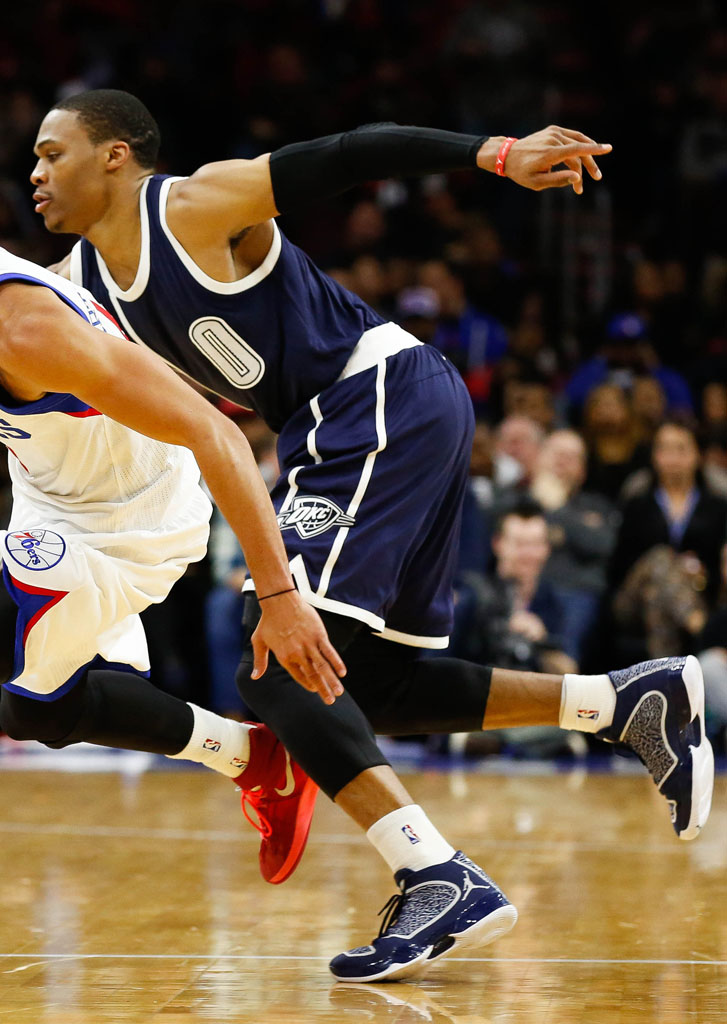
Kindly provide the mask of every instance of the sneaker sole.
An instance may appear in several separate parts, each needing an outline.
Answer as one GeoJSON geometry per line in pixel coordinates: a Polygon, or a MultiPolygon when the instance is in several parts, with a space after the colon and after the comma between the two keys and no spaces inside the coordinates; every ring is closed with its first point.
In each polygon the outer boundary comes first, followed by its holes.
{"type": "Polygon", "coordinates": [[[337,982],[352,984],[382,981],[396,981],[420,975],[426,970],[426,962],[431,953],[433,947],[429,946],[425,948],[418,957],[404,965],[392,964],[388,969],[369,976],[346,977],[336,975],[330,967],[331,973],[337,982]]]}
{"type": "Polygon", "coordinates": [[[698,717],[702,739],[698,748],[690,747],[692,762],[692,787],[691,814],[687,827],[679,833],[679,839],[690,842],[699,835],[710,814],[714,783],[714,757],[712,748],[705,732],[705,698],[703,680],[701,667],[696,657],[689,655],[682,671],[682,676],[688,696],[692,716],[690,722],[698,717]]]}
{"type": "Polygon", "coordinates": [[[286,859],[274,876],[268,877],[264,874],[261,863],[261,872],[265,880],[271,884],[280,884],[289,878],[296,868],[302,857],[306,844],[312,821],[313,809],[320,788],[309,777],[304,785],[300,799],[298,820],[290,850],[286,859]]]}
{"type": "Polygon", "coordinates": [[[463,932],[445,937],[432,947],[428,953],[408,964],[399,971],[394,966],[387,976],[389,980],[423,975],[438,961],[468,948],[484,946],[496,940],[509,932],[517,922],[518,912],[514,906],[510,905],[498,909],[463,932]],[[448,945],[444,945],[447,938],[451,940],[448,945]],[[445,946],[438,951],[438,947],[445,946]]]}

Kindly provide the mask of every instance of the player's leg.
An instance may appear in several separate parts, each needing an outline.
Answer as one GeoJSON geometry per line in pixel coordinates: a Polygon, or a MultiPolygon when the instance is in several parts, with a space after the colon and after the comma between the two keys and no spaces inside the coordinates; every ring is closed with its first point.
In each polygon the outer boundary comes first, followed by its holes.
{"type": "MultiPolygon", "coordinates": [[[[185,566],[177,553],[171,566],[145,567],[114,557],[84,543],[76,534],[60,539],[61,558],[38,574],[10,558],[4,568],[4,582],[13,602],[0,605],[0,630],[3,652],[3,695],[0,704],[0,723],[8,734],[19,739],[35,739],[58,748],[81,741],[152,752],[197,761],[238,782],[244,777],[247,791],[284,790],[291,775],[300,781],[290,799],[290,829],[279,840],[276,863],[270,868],[271,880],[282,881],[293,869],[304,848],[311,819],[316,789],[290,761],[287,752],[267,728],[234,722],[161,692],[138,673],[93,669],[98,662],[120,663],[145,674],[149,667],[145,636],[137,612],[152,600],[161,600],[185,566]]],[[[267,829],[267,823],[250,819],[256,827],[267,829]]],[[[197,549],[201,554],[204,528],[197,549]]]]}
{"type": "Polygon", "coordinates": [[[356,637],[348,654],[346,685],[379,735],[471,731],[547,724],[598,735],[601,739],[629,746],[642,760],[669,804],[675,830],[681,839],[694,839],[706,822],[711,804],[713,773],[711,748],[704,734],[704,692],[699,665],[695,658],[662,659],[604,675],[552,675],[487,668],[457,659],[429,658],[412,647],[386,642],[368,633],[356,637]]]}

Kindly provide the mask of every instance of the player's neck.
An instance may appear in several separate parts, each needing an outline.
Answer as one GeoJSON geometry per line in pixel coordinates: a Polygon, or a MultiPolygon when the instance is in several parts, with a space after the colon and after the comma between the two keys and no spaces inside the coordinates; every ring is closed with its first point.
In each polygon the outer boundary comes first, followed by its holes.
{"type": "Polygon", "coordinates": [[[140,193],[147,174],[117,192],[112,196],[104,215],[84,232],[84,236],[98,251],[117,285],[124,290],[128,289],[135,279],[141,254],[141,221],[139,209],[140,193]]]}

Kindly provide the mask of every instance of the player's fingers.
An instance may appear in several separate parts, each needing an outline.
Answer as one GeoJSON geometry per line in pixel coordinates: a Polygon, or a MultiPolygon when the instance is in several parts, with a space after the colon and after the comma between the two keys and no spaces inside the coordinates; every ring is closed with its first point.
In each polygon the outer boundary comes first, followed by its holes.
{"type": "Polygon", "coordinates": [[[320,655],[311,659],[307,664],[306,669],[308,681],[315,689],[326,704],[333,704],[335,699],[343,693],[343,688],[339,679],[327,661],[320,655]]]}
{"type": "Polygon", "coordinates": [[[591,177],[595,180],[600,180],[602,177],[602,173],[595,160],[589,155],[583,156],[583,165],[591,177]]]}
{"type": "Polygon", "coordinates": [[[576,172],[578,176],[576,181],[572,182],[572,186],[575,193],[579,195],[583,193],[582,170],[582,164],[580,158],[576,157],[574,158],[570,158],[564,161],[567,167],[571,170],[576,172]]]}
{"type": "Polygon", "coordinates": [[[304,662],[299,662],[289,658],[281,662],[286,670],[297,683],[310,692],[317,692],[318,688],[315,681],[310,675],[304,662]]]}
{"type": "Polygon", "coordinates": [[[610,144],[588,143],[584,143],[573,141],[553,148],[560,152],[560,161],[563,161],[570,157],[582,157],[604,155],[612,151],[612,147],[610,144]]]}
{"type": "Polygon", "coordinates": [[[322,656],[331,667],[333,671],[338,677],[342,677],[346,675],[347,670],[344,662],[327,637],[324,637],[319,644],[319,650],[322,656]]]}
{"type": "Polygon", "coordinates": [[[555,130],[563,140],[570,142],[571,141],[575,141],[588,144],[597,144],[594,139],[577,130],[565,128],[558,126],[553,126],[555,130]]]}
{"type": "Polygon", "coordinates": [[[541,190],[553,187],[565,187],[569,185],[574,185],[579,179],[578,173],[568,169],[566,170],[542,172],[534,176],[532,187],[536,190],[541,190]]]}
{"type": "Polygon", "coordinates": [[[269,649],[262,639],[257,636],[257,631],[252,636],[252,642],[254,657],[254,664],[251,678],[256,679],[260,678],[267,670],[269,649]]]}

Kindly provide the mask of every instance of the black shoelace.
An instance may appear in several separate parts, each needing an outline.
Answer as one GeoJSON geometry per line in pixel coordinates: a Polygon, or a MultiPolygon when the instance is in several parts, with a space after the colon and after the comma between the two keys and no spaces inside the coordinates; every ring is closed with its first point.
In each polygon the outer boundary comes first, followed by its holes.
{"type": "Polygon", "coordinates": [[[404,893],[400,892],[393,895],[381,909],[377,916],[384,915],[378,935],[380,938],[390,926],[398,919],[404,899],[404,893]]]}

